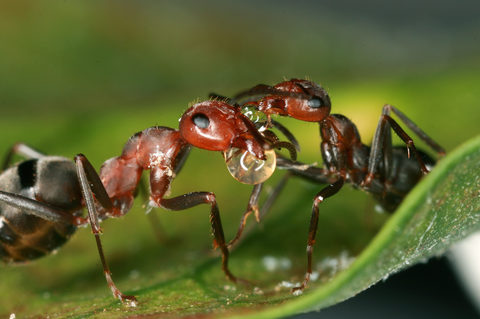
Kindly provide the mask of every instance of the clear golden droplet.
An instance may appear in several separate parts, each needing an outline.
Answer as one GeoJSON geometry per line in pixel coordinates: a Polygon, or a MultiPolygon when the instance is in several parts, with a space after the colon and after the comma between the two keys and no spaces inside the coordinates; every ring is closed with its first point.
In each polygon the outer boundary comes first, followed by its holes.
{"type": "Polygon", "coordinates": [[[259,159],[247,151],[236,148],[231,148],[224,152],[224,156],[228,170],[235,179],[242,183],[254,185],[261,183],[268,179],[274,172],[276,165],[276,156],[274,150],[266,150],[265,152],[266,160],[259,159]]]}

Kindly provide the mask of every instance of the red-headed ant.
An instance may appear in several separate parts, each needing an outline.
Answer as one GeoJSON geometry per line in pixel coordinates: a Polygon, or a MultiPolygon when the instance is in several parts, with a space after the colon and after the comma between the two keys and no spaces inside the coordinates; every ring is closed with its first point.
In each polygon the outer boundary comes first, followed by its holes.
{"type": "Polygon", "coordinates": [[[261,183],[272,174],[275,168],[275,156],[272,146],[239,109],[220,101],[207,101],[194,105],[185,112],[180,121],[178,130],[166,127],[151,127],[132,136],[125,145],[120,156],[109,159],[102,165],[99,175],[84,155],[80,154],[75,157],[74,162],[62,157],[46,156],[23,144],[16,144],[8,154],[0,178],[0,258],[6,262],[19,263],[35,259],[50,253],[65,243],[80,225],[90,224],[94,235],[107,282],[114,296],[127,304],[136,305],[135,297],[122,294],[113,281],[104,255],[100,238],[101,229],[99,223],[103,219],[122,216],[130,210],[143,170],[150,170],[150,204],[170,210],[182,210],[201,204],[210,204],[210,220],[214,238],[214,247],[219,247],[222,255],[222,270],[231,281],[238,281],[228,268],[229,251],[225,239],[215,194],[210,192],[193,192],[171,198],[165,198],[176,175],[180,170],[192,146],[214,151],[224,152],[227,164],[233,176],[241,181],[253,184],[261,183]],[[7,169],[14,153],[29,159],[7,169]],[[89,214],[83,218],[82,211],[85,206],[89,214]],[[247,170],[238,169],[239,164],[247,170]]]}
{"type": "MultiPolygon", "coordinates": [[[[314,197],[307,244],[307,270],[303,283],[298,287],[294,288],[294,292],[301,292],[308,284],[312,271],[312,256],[316,233],[318,226],[319,204],[339,191],[345,183],[350,183],[354,187],[370,193],[386,211],[393,212],[407,194],[430,169],[436,163],[431,157],[416,148],[412,139],[390,115],[392,112],[428,145],[440,155],[445,155],[445,150],[419,128],[416,124],[395,107],[390,105],[384,105],[371,147],[363,144],[357,129],[351,120],[340,114],[331,114],[331,101],[326,91],[316,83],[306,80],[292,79],[273,86],[260,84],[229,99],[224,98],[229,103],[248,110],[253,107],[267,116],[266,128],[277,125],[272,122],[271,115],[287,116],[307,122],[317,122],[320,127],[321,143],[320,147],[324,168],[313,167],[281,158],[277,158],[277,167],[287,169],[297,175],[322,183],[329,184],[314,197]],[[392,145],[391,129],[407,144],[407,151],[402,147],[392,145]]],[[[240,235],[243,228],[241,225],[236,240],[240,235]]]]}

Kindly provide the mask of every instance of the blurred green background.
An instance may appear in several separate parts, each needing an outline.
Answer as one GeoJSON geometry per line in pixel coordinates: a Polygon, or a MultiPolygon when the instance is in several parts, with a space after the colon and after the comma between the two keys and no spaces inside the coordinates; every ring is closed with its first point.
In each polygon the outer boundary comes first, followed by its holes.
{"type": "MultiPolygon", "coordinates": [[[[480,32],[479,5],[477,1],[404,1],[395,3],[343,1],[201,1],[164,2],[150,1],[65,1],[0,0],[0,155],[16,141],[23,141],[49,154],[70,157],[82,151],[98,169],[103,161],[120,153],[123,145],[132,134],[153,125],[176,127],[180,116],[191,102],[204,99],[211,92],[230,95],[259,83],[276,84],[285,78],[306,77],[322,84],[330,93],[334,113],[343,113],[356,123],[365,142],[370,143],[383,104],[390,103],[398,107],[449,151],[479,132],[480,112],[480,32]]],[[[15,295],[40,296],[71,287],[80,295],[82,290],[106,292],[91,235],[83,229],[57,255],[40,260],[31,266],[16,268],[0,267],[6,279],[0,281],[0,291],[9,296],[0,300],[0,313],[22,309],[15,295]],[[94,278],[98,287],[83,281],[94,278]]],[[[229,177],[221,155],[195,149],[172,187],[172,196],[199,190],[214,191],[217,195],[228,239],[232,237],[251,189],[229,177]]],[[[107,254],[118,277],[126,277],[135,266],[145,271],[164,266],[167,261],[157,256],[139,257],[153,252],[162,256],[168,248],[157,246],[138,202],[137,208],[122,221],[108,221],[103,224],[107,254]]],[[[349,231],[364,223],[364,215],[373,205],[367,195],[346,189],[325,208],[332,222],[340,225],[329,249],[338,252],[346,245],[354,255],[368,242],[381,220],[362,237],[348,236],[349,231]],[[351,215],[349,227],[333,219],[339,215],[351,215]]],[[[182,240],[190,253],[208,248],[210,243],[206,206],[183,213],[161,215],[167,233],[182,240]]],[[[296,180],[276,207],[294,207],[295,199],[304,196],[306,210],[282,216],[288,220],[277,220],[278,225],[289,224],[291,215],[296,215],[301,235],[287,244],[283,255],[303,255],[309,211],[308,200],[319,188],[296,180]]],[[[282,119],[299,139],[302,147],[301,160],[307,162],[320,161],[317,125],[282,119]]],[[[273,240],[287,230],[271,229],[257,256],[278,250],[273,240]]],[[[170,253],[174,267],[190,267],[182,252],[170,253]]]]}

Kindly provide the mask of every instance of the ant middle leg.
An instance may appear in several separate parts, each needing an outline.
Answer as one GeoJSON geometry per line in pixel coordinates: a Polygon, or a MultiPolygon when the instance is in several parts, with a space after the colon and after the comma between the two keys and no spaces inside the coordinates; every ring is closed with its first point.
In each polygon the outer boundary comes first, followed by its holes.
{"type": "Polygon", "coordinates": [[[315,241],[316,234],[318,227],[319,209],[318,207],[325,199],[334,195],[341,189],[344,184],[344,179],[340,179],[335,182],[327,186],[320,191],[315,197],[312,209],[312,213],[310,222],[308,238],[307,245],[307,271],[303,283],[299,286],[292,289],[292,293],[298,293],[303,291],[307,285],[310,279],[312,272],[312,262],[313,248],[315,241]]]}
{"type": "Polygon", "coordinates": [[[77,173],[80,184],[83,197],[87,208],[89,220],[96,242],[98,251],[102,264],[106,280],[115,298],[118,298],[121,302],[131,306],[136,306],[137,302],[136,298],[133,296],[124,295],[116,286],[112,279],[111,272],[105,258],[102,245],[100,238],[102,231],[99,224],[99,214],[97,211],[95,203],[95,199],[107,210],[112,210],[113,206],[111,201],[98,175],[93,167],[88,160],[83,154],[80,154],[75,157],[75,161],[77,169],[77,173]],[[94,200],[93,194],[96,195],[94,200]]]}
{"type": "Polygon", "coordinates": [[[208,192],[193,192],[172,198],[164,199],[160,199],[160,204],[163,208],[176,211],[184,210],[201,204],[208,204],[211,206],[210,213],[210,221],[214,238],[213,245],[214,249],[218,247],[220,248],[222,256],[222,269],[228,279],[234,282],[243,281],[245,280],[241,280],[232,274],[228,267],[229,251],[226,243],[222,224],[218,207],[214,193],[208,192]]]}
{"type": "Polygon", "coordinates": [[[428,135],[417,125],[411,120],[407,116],[394,106],[388,104],[383,107],[383,113],[389,115],[391,111],[397,115],[402,121],[408,127],[422,140],[434,150],[441,156],[445,156],[445,149],[442,147],[428,135]]]}
{"type": "MultiPolygon", "coordinates": [[[[154,234],[156,238],[159,243],[164,244],[168,242],[169,240],[164,227],[163,227],[159,217],[158,216],[157,212],[153,211],[155,207],[148,205],[149,199],[149,194],[148,187],[145,180],[143,175],[138,185],[137,189],[138,193],[141,197],[142,201],[145,205],[141,207],[146,207],[146,214],[154,234]]],[[[137,195],[137,193],[134,194],[137,195]]]]}

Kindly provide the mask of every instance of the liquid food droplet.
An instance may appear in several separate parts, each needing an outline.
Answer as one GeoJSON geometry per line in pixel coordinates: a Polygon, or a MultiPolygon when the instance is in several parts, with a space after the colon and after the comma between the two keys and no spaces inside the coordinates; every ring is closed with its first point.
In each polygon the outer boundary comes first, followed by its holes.
{"type": "Polygon", "coordinates": [[[247,151],[233,147],[224,152],[224,156],[228,170],[233,177],[238,181],[245,184],[249,184],[253,185],[261,183],[268,179],[274,172],[276,165],[276,156],[274,150],[265,150],[266,161],[259,159],[247,151]]]}

